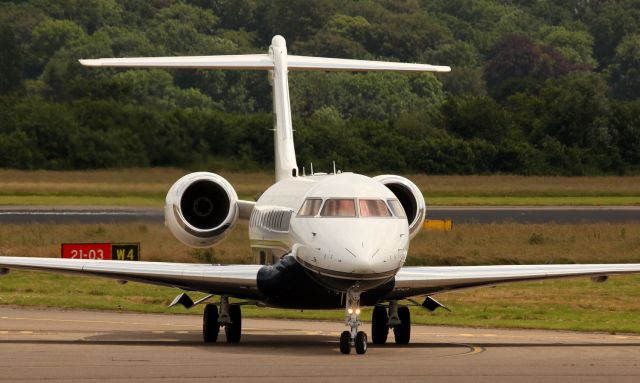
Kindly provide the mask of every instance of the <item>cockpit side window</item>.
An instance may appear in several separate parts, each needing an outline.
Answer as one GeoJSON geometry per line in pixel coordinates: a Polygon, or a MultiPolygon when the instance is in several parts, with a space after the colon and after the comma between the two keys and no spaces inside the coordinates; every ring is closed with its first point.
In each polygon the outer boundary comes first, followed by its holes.
{"type": "Polygon", "coordinates": [[[387,201],[389,202],[389,204],[394,216],[401,218],[406,218],[406,213],[405,215],[404,209],[398,199],[391,199],[387,201]]]}
{"type": "Polygon", "coordinates": [[[359,201],[360,217],[391,217],[391,213],[385,202],[386,201],[375,199],[360,199],[359,201]]]}
{"type": "Polygon", "coordinates": [[[322,199],[316,198],[310,198],[305,200],[297,216],[304,217],[312,217],[317,215],[319,211],[322,204],[322,199]]]}
{"type": "Polygon", "coordinates": [[[320,215],[323,217],[355,217],[356,215],[355,203],[354,199],[340,199],[335,198],[331,199],[327,199],[323,207],[320,215]]]}

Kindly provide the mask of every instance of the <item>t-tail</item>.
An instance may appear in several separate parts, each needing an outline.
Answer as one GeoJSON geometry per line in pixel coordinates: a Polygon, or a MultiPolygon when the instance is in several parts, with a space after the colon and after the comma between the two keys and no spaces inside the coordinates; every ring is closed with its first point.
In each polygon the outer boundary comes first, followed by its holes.
{"type": "Polygon", "coordinates": [[[344,71],[384,71],[449,72],[451,67],[421,64],[343,59],[287,55],[286,40],[278,35],[273,38],[268,54],[208,56],[162,57],[136,58],[108,58],[80,60],[81,65],[99,67],[178,68],[219,69],[254,70],[269,70],[273,93],[273,111],[275,115],[275,132],[274,136],[275,154],[275,166],[276,182],[287,178],[296,177],[299,172],[296,160],[294,144],[288,82],[288,70],[344,71]]]}

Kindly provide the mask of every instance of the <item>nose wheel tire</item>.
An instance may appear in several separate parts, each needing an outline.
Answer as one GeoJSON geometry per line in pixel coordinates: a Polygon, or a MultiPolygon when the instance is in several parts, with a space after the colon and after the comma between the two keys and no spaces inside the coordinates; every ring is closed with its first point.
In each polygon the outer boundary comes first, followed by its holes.
{"type": "Polygon", "coordinates": [[[410,332],[411,328],[410,317],[410,313],[409,308],[405,306],[406,307],[398,307],[398,315],[400,322],[400,324],[393,327],[395,338],[396,344],[408,344],[410,340],[410,332]]]}
{"type": "Polygon", "coordinates": [[[230,305],[229,310],[229,315],[231,323],[225,324],[225,334],[227,339],[227,343],[239,343],[241,336],[241,310],[239,305],[230,305]]]}
{"type": "Polygon", "coordinates": [[[220,328],[218,321],[218,307],[214,304],[207,304],[205,307],[203,319],[203,338],[205,343],[215,343],[217,340],[220,328]]]}
{"type": "Polygon", "coordinates": [[[356,336],[355,341],[355,345],[356,353],[358,354],[362,354],[366,353],[367,349],[367,336],[365,332],[361,331],[359,331],[356,336]]]}
{"type": "Polygon", "coordinates": [[[372,319],[372,342],[375,344],[385,344],[387,340],[389,329],[388,323],[389,319],[388,317],[386,308],[381,306],[375,306],[373,310],[372,319]]]}
{"type": "Polygon", "coordinates": [[[340,350],[342,354],[349,354],[351,351],[351,333],[348,331],[344,331],[341,333],[340,340],[340,350]]]}

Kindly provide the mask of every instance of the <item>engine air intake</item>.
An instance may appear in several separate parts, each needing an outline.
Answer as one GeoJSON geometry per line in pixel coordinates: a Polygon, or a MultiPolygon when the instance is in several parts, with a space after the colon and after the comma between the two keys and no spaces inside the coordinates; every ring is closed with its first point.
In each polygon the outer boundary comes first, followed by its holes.
{"type": "Polygon", "coordinates": [[[194,247],[208,247],[224,239],[228,234],[237,221],[239,212],[237,195],[233,187],[222,177],[213,173],[203,172],[198,172],[186,175],[177,181],[170,189],[166,197],[165,212],[165,222],[176,238],[187,245],[194,247]]]}
{"type": "Polygon", "coordinates": [[[395,175],[380,175],[373,178],[383,184],[397,197],[405,212],[409,226],[409,232],[410,238],[414,238],[421,229],[426,216],[426,203],[422,194],[418,187],[411,181],[407,178],[395,175]]]}
{"type": "Polygon", "coordinates": [[[216,183],[209,180],[201,180],[193,183],[185,190],[180,201],[180,209],[185,220],[193,226],[199,229],[206,230],[214,229],[222,223],[228,215],[230,206],[230,199],[223,187],[216,183]]]}

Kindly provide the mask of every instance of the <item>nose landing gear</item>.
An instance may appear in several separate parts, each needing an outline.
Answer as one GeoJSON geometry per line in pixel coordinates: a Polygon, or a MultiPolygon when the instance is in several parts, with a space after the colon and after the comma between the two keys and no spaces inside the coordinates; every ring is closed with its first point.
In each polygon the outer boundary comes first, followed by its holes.
{"type": "Polygon", "coordinates": [[[340,351],[344,354],[349,354],[354,346],[357,354],[364,354],[367,350],[367,337],[366,333],[362,331],[358,331],[358,327],[363,323],[358,318],[360,312],[360,292],[358,291],[348,290],[346,296],[346,316],[345,321],[346,325],[350,327],[350,331],[343,331],[340,338],[340,351]]]}

